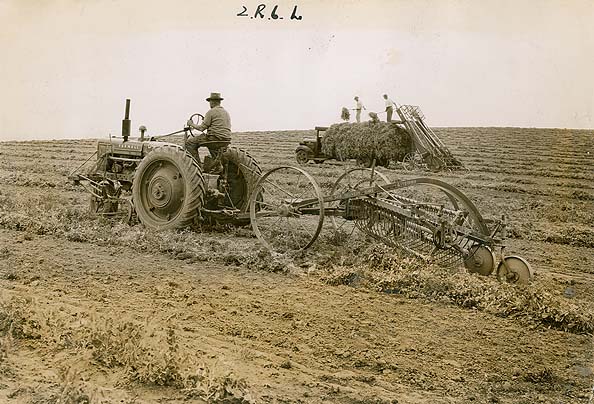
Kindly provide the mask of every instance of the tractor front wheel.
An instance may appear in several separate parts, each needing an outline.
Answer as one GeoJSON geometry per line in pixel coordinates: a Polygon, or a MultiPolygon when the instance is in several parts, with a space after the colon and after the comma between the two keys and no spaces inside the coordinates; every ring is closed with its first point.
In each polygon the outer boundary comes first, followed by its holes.
{"type": "Polygon", "coordinates": [[[164,146],[156,149],[147,155],[138,166],[135,172],[132,187],[132,195],[134,202],[134,207],[139,220],[147,227],[158,229],[173,229],[185,227],[191,224],[197,216],[202,205],[205,191],[204,179],[200,168],[192,156],[181,148],[172,146],[164,146]]]}

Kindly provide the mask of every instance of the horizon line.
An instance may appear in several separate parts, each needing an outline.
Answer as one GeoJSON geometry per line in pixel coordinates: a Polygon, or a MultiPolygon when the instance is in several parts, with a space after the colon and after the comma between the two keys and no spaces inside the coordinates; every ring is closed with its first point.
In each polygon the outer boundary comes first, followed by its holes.
{"type": "MultiPolygon", "coordinates": [[[[579,131],[594,131],[594,128],[582,128],[560,127],[519,126],[430,126],[430,128],[437,129],[466,129],[470,128],[505,129],[531,129],[554,130],[579,131]]],[[[74,137],[70,137],[66,135],[62,135],[62,137],[40,138],[21,136],[21,139],[14,138],[12,139],[4,139],[0,135],[0,142],[39,141],[62,140],[89,140],[109,138],[110,136],[113,138],[121,138],[120,134],[113,135],[109,134],[104,136],[74,137]]],[[[253,133],[292,132],[301,132],[316,131],[312,128],[310,129],[279,129],[257,130],[247,130],[233,131],[231,132],[237,134],[246,133],[253,133]]],[[[155,134],[154,136],[163,136],[160,134],[155,134]]],[[[129,136],[135,138],[139,136],[129,136]]],[[[351,124],[356,122],[347,122],[351,124]]],[[[330,125],[331,126],[337,124],[337,123],[330,125]]]]}

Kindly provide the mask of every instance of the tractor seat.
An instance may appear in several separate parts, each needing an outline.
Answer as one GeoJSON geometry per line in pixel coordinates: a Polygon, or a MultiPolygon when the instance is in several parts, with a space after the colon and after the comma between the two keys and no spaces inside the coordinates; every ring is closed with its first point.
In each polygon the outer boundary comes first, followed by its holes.
{"type": "Polygon", "coordinates": [[[228,141],[222,140],[215,140],[213,141],[207,141],[200,144],[200,146],[204,146],[210,149],[216,149],[225,148],[229,146],[231,142],[229,139],[228,141]]]}

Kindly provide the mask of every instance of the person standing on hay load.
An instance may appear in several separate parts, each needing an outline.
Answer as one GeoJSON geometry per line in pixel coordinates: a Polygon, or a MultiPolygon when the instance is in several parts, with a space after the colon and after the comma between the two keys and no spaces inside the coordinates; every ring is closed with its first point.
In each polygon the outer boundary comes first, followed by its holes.
{"type": "Polygon", "coordinates": [[[397,107],[396,103],[389,98],[387,94],[384,94],[383,97],[385,101],[385,108],[386,106],[385,112],[387,113],[387,117],[386,118],[387,122],[391,122],[392,120],[392,116],[394,111],[397,107]]]}
{"type": "MultiPolygon", "coordinates": [[[[187,126],[202,131],[207,130],[207,133],[203,133],[197,136],[189,137],[186,142],[186,149],[199,163],[200,161],[198,150],[203,144],[207,146],[211,142],[231,142],[231,122],[229,113],[221,106],[222,97],[220,93],[211,93],[207,100],[210,105],[210,110],[205,114],[204,119],[198,126],[191,119],[187,121],[187,126]]],[[[215,153],[219,149],[214,147],[209,147],[210,154],[214,157],[213,152],[215,153]]]]}
{"type": "Polygon", "coordinates": [[[361,110],[364,109],[366,110],[366,108],[361,101],[360,101],[358,96],[355,96],[354,99],[356,103],[356,109],[355,107],[356,115],[356,122],[359,123],[360,123],[361,114],[361,110]]]}

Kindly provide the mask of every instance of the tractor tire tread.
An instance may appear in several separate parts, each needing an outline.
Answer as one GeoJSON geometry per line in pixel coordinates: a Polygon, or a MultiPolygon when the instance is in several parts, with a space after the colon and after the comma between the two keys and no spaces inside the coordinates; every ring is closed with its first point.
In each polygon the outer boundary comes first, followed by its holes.
{"type": "Polygon", "coordinates": [[[205,192],[205,181],[202,172],[202,170],[193,156],[180,146],[169,144],[164,145],[150,152],[139,164],[134,174],[132,189],[133,197],[133,201],[141,201],[140,192],[139,178],[143,173],[146,167],[156,159],[161,158],[167,159],[176,163],[184,180],[186,181],[186,188],[187,192],[184,198],[184,205],[180,213],[171,221],[161,225],[150,223],[151,219],[145,211],[136,206],[135,209],[138,218],[145,226],[162,229],[175,229],[187,227],[192,224],[198,215],[200,209],[203,205],[205,192]]]}
{"type": "Polygon", "coordinates": [[[247,212],[249,209],[249,197],[254,188],[256,183],[262,174],[262,170],[256,159],[251,156],[246,150],[235,147],[230,147],[223,153],[223,158],[228,161],[233,162],[240,170],[247,183],[247,193],[243,197],[243,201],[242,206],[237,206],[242,212],[247,212]]]}

